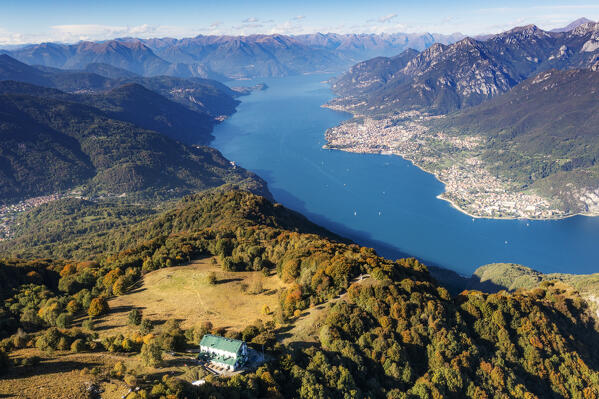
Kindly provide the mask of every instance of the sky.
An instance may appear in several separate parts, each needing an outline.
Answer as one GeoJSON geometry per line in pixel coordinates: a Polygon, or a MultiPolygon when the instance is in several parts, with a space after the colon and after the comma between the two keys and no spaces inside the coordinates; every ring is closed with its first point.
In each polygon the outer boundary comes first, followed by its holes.
{"type": "Polygon", "coordinates": [[[580,17],[599,20],[599,1],[595,0],[537,0],[469,1],[426,0],[414,1],[392,0],[310,0],[296,1],[274,0],[40,0],[0,0],[0,45],[5,46],[53,41],[60,42],[76,42],[82,40],[101,40],[128,36],[144,38],[155,37],[189,37],[212,34],[243,35],[258,33],[298,34],[319,32],[362,33],[426,32],[447,34],[458,32],[469,35],[496,33],[513,27],[532,23],[546,30],[563,26],[580,17]]]}

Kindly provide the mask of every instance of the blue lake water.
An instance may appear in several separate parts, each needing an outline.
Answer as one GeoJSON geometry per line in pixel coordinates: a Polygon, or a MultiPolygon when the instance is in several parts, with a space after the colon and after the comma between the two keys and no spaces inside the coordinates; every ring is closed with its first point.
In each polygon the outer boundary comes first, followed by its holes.
{"type": "MultiPolygon", "coordinates": [[[[321,82],[331,77],[323,74],[259,80],[268,84],[269,89],[243,97],[237,113],[216,128],[214,145],[228,158],[257,173],[266,180],[276,200],[286,206],[302,213],[315,222],[363,245],[371,246],[384,256],[395,258],[409,255],[417,257],[427,263],[451,269],[467,276],[479,266],[493,262],[511,262],[523,264],[544,272],[592,273],[599,272],[599,218],[576,217],[555,221],[538,221],[473,219],[455,209],[448,203],[435,197],[443,191],[443,184],[398,156],[355,154],[322,149],[325,130],[346,119],[349,115],[319,107],[333,96],[327,85],[321,82]]],[[[244,82],[247,86],[256,82],[244,82]]]]}

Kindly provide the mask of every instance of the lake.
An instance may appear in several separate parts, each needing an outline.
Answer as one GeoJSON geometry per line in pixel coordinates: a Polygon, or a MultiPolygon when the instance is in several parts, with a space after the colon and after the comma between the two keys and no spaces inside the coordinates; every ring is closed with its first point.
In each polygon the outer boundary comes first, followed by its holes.
{"type": "Polygon", "coordinates": [[[361,244],[375,248],[379,254],[392,258],[415,256],[428,264],[447,268],[468,276],[479,266],[494,262],[510,262],[523,264],[543,272],[592,273],[599,272],[599,219],[580,216],[554,221],[472,219],[436,196],[443,192],[443,184],[399,156],[358,154],[322,149],[326,130],[351,116],[320,107],[334,96],[325,82],[331,75],[305,75],[291,77],[240,82],[234,84],[250,85],[260,82],[268,83],[269,88],[241,98],[242,102],[235,114],[215,128],[213,145],[228,158],[257,173],[266,180],[276,200],[286,206],[302,213],[314,222],[361,244]]]}

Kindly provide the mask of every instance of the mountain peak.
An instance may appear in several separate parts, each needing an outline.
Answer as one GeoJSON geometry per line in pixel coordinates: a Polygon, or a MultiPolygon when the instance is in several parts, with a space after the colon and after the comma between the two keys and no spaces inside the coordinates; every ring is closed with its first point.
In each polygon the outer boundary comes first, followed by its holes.
{"type": "Polygon", "coordinates": [[[471,37],[466,37],[456,42],[456,46],[465,47],[476,47],[479,45],[479,41],[471,37]]]}
{"type": "Polygon", "coordinates": [[[582,25],[589,23],[593,23],[594,21],[584,17],[582,17],[561,28],[552,29],[550,32],[569,32],[577,28],[582,25]]]}

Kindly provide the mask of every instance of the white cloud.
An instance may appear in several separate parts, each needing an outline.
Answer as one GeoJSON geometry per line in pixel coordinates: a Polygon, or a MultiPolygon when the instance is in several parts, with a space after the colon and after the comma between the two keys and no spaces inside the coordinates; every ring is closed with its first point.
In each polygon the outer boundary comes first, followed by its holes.
{"type": "Polygon", "coordinates": [[[119,26],[95,24],[72,24],[70,25],[59,25],[51,26],[49,32],[32,34],[22,34],[10,32],[4,29],[0,28],[0,45],[5,46],[34,43],[47,42],[58,42],[71,43],[81,41],[91,41],[106,40],[121,37],[151,38],[156,37],[193,37],[200,33],[210,31],[215,29],[219,26],[213,24],[208,28],[197,27],[197,28],[152,25],[145,24],[134,26],[119,26]]]}
{"type": "Polygon", "coordinates": [[[51,26],[52,31],[51,35],[61,41],[68,42],[82,40],[100,40],[103,38],[111,38],[129,36],[142,37],[142,38],[159,35],[163,33],[167,33],[168,28],[149,25],[146,24],[137,26],[119,26],[88,24],[76,24],[74,25],[59,25],[51,26]]]}
{"type": "Polygon", "coordinates": [[[385,16],[379,18],[378,21],[384,23],[390,22],[394,19],[396,19],[398,15],[396,14],[389,14],[385,16]]]}
{"type": "Polygon", "coordinates": [[[259,19],[254,17],[249,17],[251,18],[247,18],[241,22],[245,23],[255,23],[259,21],[259,19]]]}
{"type": "Polygon", "coordinates": [[[297,21],[305,19],[307,17],[304,15],[300,15],[296,16],[292,19],[297,21]]]}

